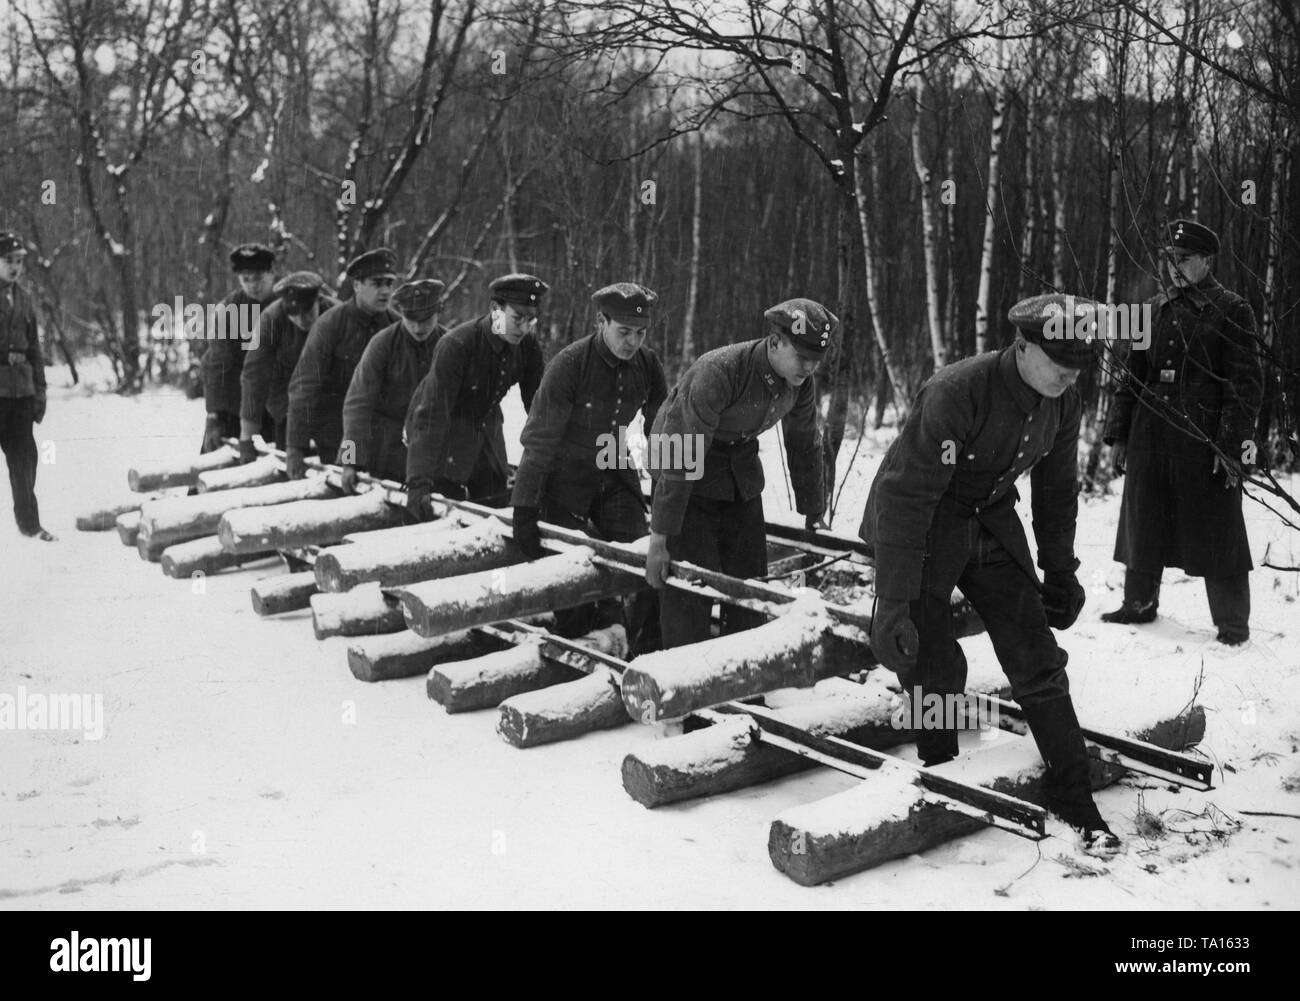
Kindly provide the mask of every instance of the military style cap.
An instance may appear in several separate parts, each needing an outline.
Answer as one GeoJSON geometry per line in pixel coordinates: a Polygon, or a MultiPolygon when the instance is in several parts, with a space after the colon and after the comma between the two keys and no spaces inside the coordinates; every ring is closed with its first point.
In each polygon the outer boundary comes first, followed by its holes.
{"type": "Polygon", "coordinates": [[[523,273],[513,273],[496,278],[490,283],[489,288],[492,298],[503,301],[512,305],[528,307],[539,307],[541,299],[550,288],[547,284],[535,276],[523,273]]]}
{"type": "Polygon", "coordinates": [[[619,282],[597,290],[591,298],[598,310],[617,323],[638,326],[649,325],[651,308],[658,299],[658,295],[647,287],[635,283],[619,282]]]}
{"type": "Polygon", "coordinates": [[[261,272],[270,271],[275,261],[275,254],[270,248],[264,245],[255,243],[249,243],[238,246],[230,253],[229,258],[235,273],[248,272],[261,272]]]}
{"type": "Polygon", "coordinates": [[[1105,331],[1098,328],[1100,303],[1084,297],[1052,293],[1028,298],[1016,303],[1009,312],[1008,320],[1023,332],[1026,341],[1038,344],[1052,361],[1070,368],[1083,369],[1096,360],[1096,341],[1105,337],[1105,331]]]}
{"type": "Polygon", "coordinates": [[[387,248],[378,248],[361,254],[347,263],[345,276],[355,282],[385,275],[396,277],[397,272],[397,259],[395,253],[387,248]]]}
{"type": "Polygon", "coordinates": [[[321,293],[332,294],[322,277],[318,273],[307,271],[298,271],[289,274],[275,283],[272,291],[279,296],[285,311],[291,315],[299,315],[310,309],[321,293]]]}
{"type": "Polygon", "coordinates": [[[13,254],[19,254],[26,257],[27,251],[22,240],[18,235],[11,231],[0,231],[0,256],[7,256],[13,254]]]}
{"type": "Polygon", "coordinates": [[[1218,253],[1220,244],[1217,234],[1208,227],[1189,219],[1177,219],[1167,224],[1166,247],[1182,250],[1190,254],[1211,255],[1218,253]]]}
{"type": "Polygon", "coordinates": [[[429,318],[440,310],[442,299],[442,295],[446,287],[444,282],[434,279],[423,279],[402,284],[393,294],[390,303],[403,317],[418,322],[429,318]]]}
{"type": "Polygon", "coordinates": [[[825,307],[815,301],[804,298],[794,298],[767,309],[764,314],[765,319],[789,335],[800,353],[808,357],[820,359],[824,356],[831,338],[839,327],[839,319],[825,307]]]}

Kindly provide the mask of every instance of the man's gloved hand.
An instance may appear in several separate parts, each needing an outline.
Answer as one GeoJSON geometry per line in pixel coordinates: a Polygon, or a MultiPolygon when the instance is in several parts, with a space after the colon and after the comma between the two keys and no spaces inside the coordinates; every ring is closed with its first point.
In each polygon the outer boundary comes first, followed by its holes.
{"type": "Polygon", "coordinates": [[[650,542],[647,555],[646,574],[646,581],[657,589],[664,588],[669,570],[670,559],[667,542],[667,535],[653,531],[650,535],[650,542]]]}
{"type": "Polygon", "coordinates": [[[341,468],[341,485],[344,492],[349,495],[356,494],[359,480],[359,474],[357,468],[353,465],[344,464],[341,468]]]}
{"type": "Polygon", "coordinates": [[[220,449],[223,444],[223,438],[220,417],[215,413],[207,413],[201,451],[205,453],[220,449]]]}
{"type": "Polygon", "coordinates": [[[1077,619],[1085,603],[1085,592],[1074,572],[1055,571],[1044,574],[1044,583],[1040,589],[1049,626],[1058,630],[1068,629],[1077,619]]]}
{"type": "Polygon", "coordinates": [[[543,557],[545,553],[542,547],[539,524],[540,514],[538,507],[518,505],[513,508],[513,539],[529,561],[543,557]]]}
{"type": "Polygon", "coordinates": [[[33,420],[36,425],[42,422],[46,412],[47,401],[43,398],[35,398],[33,408],[33,420]]]}
{"type": "Polygon", "coordinates": [[[458,484],[449,480],[441,479],[434,482],[431,490],[450,500],[465,501],[469,499],[469,490],[466,484],[458,484]]]}
{"type": "Polygon", "coordinates": [[[424,483],[415,483],[407,485],[407,512],[409,517],[417,522],[426,522],[434,520],[434,512],[431,487],[424,483]]]}
{"type": "Polygon", "coordinates": [[[291,480],[299,480],[304,478],[306,473],[305,452],[301,447],[288,446],[285,451],[286,473],[291,480]]]}
{"type": "Polygon", "coordinates": [[[249,464],[255,462],[258,457],[258,452],[252,440],[241,438],[239,441],[239,448],[240,464],[249,464]]]}
{"type": "Polygon", "coordinates": [[[919,635],[915,625],[910,618],[908,601],[878,599],[871,625],[870,643],[872,651],[881,663],[897,674],[912,670],[916,663],[916,656],[919,646],[919,635]]]}
{"type": "Polygon", "coordinates": [[[1126,471],[1127,449],[1127,441],[1117,441],[1112,446],[1112,467],[1115,475],[1120,476],[1124,475],[1126,471]]]}

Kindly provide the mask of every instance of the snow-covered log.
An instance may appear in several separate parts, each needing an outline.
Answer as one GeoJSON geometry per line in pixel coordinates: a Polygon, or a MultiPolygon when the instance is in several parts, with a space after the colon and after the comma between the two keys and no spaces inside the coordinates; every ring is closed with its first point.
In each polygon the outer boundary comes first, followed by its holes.
{"type": "MultiPolygon", "coordinates": [[[[451,713],[494,707],[513,695],[572,680],[581,675],[577,670],[542,656],[539,635],[527,635],[517,646],[465,661],[445,663],[434,667],[429,673],[426,687],[429,697],[451,713]]],[[[626,635],[622,626],[615,625],[586,635],[576,641],[597,650],[617,656],[626,651],[626,635]]]]}
{"type": "Polygon", "coordinates": [[[310,607],[310,599],[317,591],[314,575],[306,572],[281,574],[261,580],[249,589],[253,608],[258,615],[269,616],[310,607]]]}
{"type": "Polygon", "coordinates": [[[403,521],[403,511],[389,503],[380,492],[370,492],[356,496],[325,500],[313,499],[267,507],[231,510],[220,520],[217,533],[224,547],[235,553],[285,548],[310,544],[325,545],[338,542],[348,533],[397,526],[403,521]]]}
{"type": "Polygon", "coordinates": [[[228,446],[223,447],[177,464],[138,469],[133,468],[128,471],[128,487],[135,492],[146,493],[169,487],[196,485],[199,474],[206,471],[238,465],[239,460],[238,451],[228,446]]]}
{"type": "Polygon", "coordinates": [[[354,676],[360,681],[375,682],[425,675],[436,665],[451,661],[462,661],[479,657],[503,648],[502,643],[473,630],[464,630],[429,639],[418,636],[408,629],[397,633],[362,638],[348,646],[348,665],[354,676]]]}
{"type": "Polygon", "coordinates": [[[286,480],[283,463],[277,459],[269,456],[264,456],[251,463],[202,472],[197,476],[197,488],[199,493],[265,485],[286,480]]]}
{"type": "Polygon", "coordinates": [[[484,518],[465,512],[455,511],[450,515],[431,521],[391,528],[350,533],[344,536],[342,541],[346,543],[382,543],[405,540],[412,541],[456,531],[482,522],[484,518]]]}
{"type": "Polygon", "coordinates": [[[197,571],[206,574],[275,556],[275,551],[245,554],[234,554],[225,550],[216,537],[210,536],[170,546],[162,553],[161,564],[164,574],[173,578],[189,578],[197,571]]]}
{"type": "Polygon", "coordinates": [[[144,502],[150,498],[135,495],[121,498],[116,501],[98,506],[76,517],[75,526],[78,531],[106,531],[113,530],[120,515],[139,511],[144,502]]]}
{"type": "Polygon", "coordinates": [[[276,505],[310,499],[325,499],[338,495],[322,478],[308,478],[303,480],[189,496],[162,498],[148,502],[141,508],[140,539],[142,556],[156,562],[164,549],[177,543],[216,534],[223,515],[235,509],[276,505]]]}
{"type": "Polygon", "coordinates": [[[567,553],[542,558],[532,562],[442,580],[422,582],[397,589],[409,627],[422,636],[430,637],[461,629],[578,605],[599,599],[633,593],[646,586],[642,577],[607,569],[592,563],[590,550],[578,547],[567,553]]]}
{"type": "Polygon", "coordinates": [[[350,592],[339,594],[315,594],[310,598],[316,639],[324,639],[335,635],[350,636],[374,635],[399,632],[405,628],[401,606],[397,601],[384,595],[378,584],[364,584],[350,592]]]}
{"type": "Polygon", "coordinates": [[[396,586],[490,570],[523,560],[499,521],[487,518],[472,526],[403,536],[404,529],[390,530],[395,533],[381,540],[367,541],[365,535],[354,536],[358,541],[320,553],[315,566],[317,584],[321,591],[329,593],[346,591],[363,582],[378,581],[385,586],[396,586]]]}
{"type": "Polygon", "coordinates": [[[500,703],[497,733],[509,743],[521,748],[576,738],[586,733],[630,723],[623,703],[617,675],[606,666],[597,666],[593,672],[580,678],[512,696],[500,703]]]}
{"type": "MultiPolygon", "coordinates": [[[[774,821],[769,830],[769,855],[775,867],[800,885],[816,885],[926,850],[986,826],[910,780],[907,770],[881,768],[879,773],[836,795],[788,810],[774,821]]],[[[977,740],[963,741],[963,753],[954,761],[936,767],[935,772],[1041,804],[1046,802],[1041,782],[1043,765],[1032,737],[1001,733],[998,739],[981,745],[977,740]]],[[[1153,721],[1142,731],[1125,735],[1179,751],[1204,736],[1205,712],[1197,705],[1188,712],[1153,721]]],[[[1093,761],[1092,786],[1098,789],[1117,780],[1122,770],[1093,761]]]]}
{"type": "Polygon", "coordinates": [[[141,522],[141,514],[139,510],[125,512],[117,516],[114,522],[119,538],[123,545],[135,547],[137,543],[141,522]]]}

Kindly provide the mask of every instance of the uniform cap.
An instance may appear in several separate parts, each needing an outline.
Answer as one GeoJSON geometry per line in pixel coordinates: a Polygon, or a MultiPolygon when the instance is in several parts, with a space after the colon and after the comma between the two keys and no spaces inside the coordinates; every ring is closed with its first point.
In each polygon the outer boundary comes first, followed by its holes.
{"type": "Polygon", "coordinates": [[[765,311],[764,318],[790,337],[802,355],[819,359],[824,356],[830,341],[839,326],[839,319],[821,304],[807,298],[794,298],[778,304],[765,311]]]}
{"type": "Polygon", "coordinates": [[[599,310],[615,322],[630,325],[645,326],[650,322],[651,308],[658,299],[657,294],[645,286],[628,282],[620,282],[599,289],[592,296],[592,301],[599,310]]]}
{"type": "Polygon", "coordinates": [[[298,271],[289,274],[275,283],[272,291],[279,296],[285,311],[291,315],[299,315],[309,310],[321,293],[332,294],[322,277],[317,273],[308,271],[298,271]]]}
{"type": "Polygon", "coordinates": [[[228,256],[235,273],[248,272],[261,272],[270,271],[275,261],[275,254],[270,248],[264,245],[255,243],[248,243],[236,247],[228,256]]]}
{"type": "Polygon", "coordinates": [[[11,231],[0,231],[0,256],[7,256],[11,254],[19,254],[26,257],[27,251],[21,238],[15,233],[11,231]]]}
{"type": "Polygon", "coordinates": [[[422,279],[404,284],[395,291],[390,301],[391,306],[404,317],[416,322],[428,319],[440,310],[442,299],[442,295],[446,287],[444,282],[434,279],[422,279]]]}
{"type": "Polygon", "coordinates": [[[1051,293],[1021,300],[1012,307],[1008,315],[1010,322],[1023,332],[1026,341],[1037,344],[1052,361],[1070,368],[1083,369],[1096,360],[1096,342],[1106,336],[1105,329],[1099,330],[1098,324],[1104,321],[1104,315],[1098,317],[1101,304],[1091,299],[1058,293],[1051,293]]]}
{"type": "Polygon", "coordinates": [[[346,265],[345,276],[353,281],[357,282],[385,275],[395,277],[397,273],[397,259],[395,253],[387,248],[378,248],[361,254],[353,259],[346,265]]]}
{"type": "Polygon", "coordinates": [[[538,307],[542,298],[550,288],[547,284],[535,276],[523,273],[512,273],[496,278],[490,283],[489,288],[492,298],[517,306],[538,307]]]}
{"type": "Polygon", "coordinates": [[[1167,224],[1166,246],[1184,251],[1191,254],[1212,255],[1217,253],[1220,245],[1218,236],[1212,229],[1190,219],[1177,219],[1167,224]]]}

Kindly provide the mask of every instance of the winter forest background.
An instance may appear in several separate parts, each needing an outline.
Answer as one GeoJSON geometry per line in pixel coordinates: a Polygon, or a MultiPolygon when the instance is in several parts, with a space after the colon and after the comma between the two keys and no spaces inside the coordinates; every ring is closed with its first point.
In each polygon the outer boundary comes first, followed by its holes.
{"type": "MultiPolygon", "coordinates": [[[[0,11],[0,224],[30,241],[28,277],[43,311],[43,337],[52,365],[105,354],[123,392],[188,378],[190,344],[150,336],[151,309],[176,297],[213,302],[233,289],[225,255],[238,242],[268,242],[281,257],[276,271],[315,269],[335,284],[344,261],[371,246],[392,246],[409,276],[437,276],[452,285],[445,320],[466,319],[484,310],[486,281],[507,270],[533,271],[552,284],[541,336],[548,355],[591,328],[590,291],[613,280],[640,280],[662,295],[651,338],[673,378],[700,352],[761,334],[761,310],[794,294],[823,300],[844,320],[842,340],[817,377],[832,448],[862,423],[878,426],[890,402],[900,408],[938,365],[1010,342],[1006,311],[1019,298],[1055,289],[1127,304],[1154,294],[1157,235],[1163,220],[1192,214],[1221,233],[1217,277],[1253,304],[1269,364],[1258,438],[1274,468],[1295,468],[1300,395],[1296,305],[1300,292],[1295,154],[1300,136],[1300,12],[1293,0],[1129,2],[861,0],[603,0],[6,0],[0,11]]],[[[1105,478],[1098,439],[1113,362],[1087,377],[1084,470],[1091,485],[1105,478]]]]}

